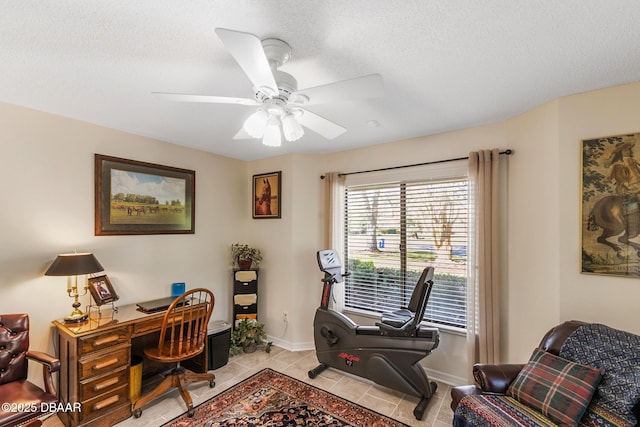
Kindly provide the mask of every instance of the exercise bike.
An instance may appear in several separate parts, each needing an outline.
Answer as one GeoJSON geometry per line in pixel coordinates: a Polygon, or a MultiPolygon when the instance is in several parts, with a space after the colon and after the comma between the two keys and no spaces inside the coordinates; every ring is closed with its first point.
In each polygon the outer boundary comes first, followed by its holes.
{"type": "Polygon", "coordinates": [[[428,403],[438,385],[430,381],[419,362],[439,345],[439,330],[435,328],[425,328],[420,326],[433,284],[433,266],[424,269],[415,288],[407,308],[384,314],[375,326],[358,325],[346,316],[329,308],[333,284],[343,281],[340,259],[334,250],[322,250],[317,253],[317,259],[320,269],[324,273],[321,303],[314,316],[314,338],[317,358],[321,364],[308,372],[309,378],[314,378],[329,367],[371,380],[380,385],[419,397],[421,399],[413,411],[415,418],[421,420],[428,403]]]}

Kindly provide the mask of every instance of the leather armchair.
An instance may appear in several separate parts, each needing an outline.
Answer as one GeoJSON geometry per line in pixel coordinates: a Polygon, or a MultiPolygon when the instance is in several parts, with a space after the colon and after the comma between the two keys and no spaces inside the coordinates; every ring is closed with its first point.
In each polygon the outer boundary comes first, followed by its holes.
{"type": "MultiPolygon", "coordinates": [[[[458,405],[462,398],[468,395],[489,394],[505,394],[510,384],[517,376],[525,364],[476,364],[473,368],[473,374],[476,384],[456,387],[451,388],[451,396],[452,398],[451,407],[454,412],[458,405]]],[[[547,332],[541,341],[539,348],[555,355],[559,355],[560,350],[567,337],[584,322],[576,321],[567,321],[553,328],[547,332]]]]}
{"type": "Polygon", "coordinates": [[[58,401],[52,375],[60,369],[60,360],[42,352],[29,350],[29,317],[25,314],[6,314],[0,316],[0,402],[4,403],[0,411],[0,426],[12,427],[39,417],[48,412],[47,408],[58,401]],[[43,374],[44,390],[27,380],[28,366],[29,359],[42,365],[43,374]]]}

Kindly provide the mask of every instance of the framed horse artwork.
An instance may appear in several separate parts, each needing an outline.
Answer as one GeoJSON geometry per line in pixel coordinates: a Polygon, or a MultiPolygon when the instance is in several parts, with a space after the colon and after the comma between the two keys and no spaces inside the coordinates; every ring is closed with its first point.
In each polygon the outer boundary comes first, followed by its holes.
{"type": "Polygon", "coordinates": [[[253,175],[253,198],[252,202],[254,219],[281,218],[281,171],[255,175],[253,175]]]}
{"type": "Polygon", "coordinates": [[[588,273],[636,277],[640,277],[640,162],[640,133],[635,133],[582,140],[582,211],[581,215],[582,233],[582,273],[588,273]]]}
{"type": "Polygon", "coordinates": [[[195,171],[96,154],[95,155],[95,235],[181,234],[193,234],[195,219],[195,171]]]}

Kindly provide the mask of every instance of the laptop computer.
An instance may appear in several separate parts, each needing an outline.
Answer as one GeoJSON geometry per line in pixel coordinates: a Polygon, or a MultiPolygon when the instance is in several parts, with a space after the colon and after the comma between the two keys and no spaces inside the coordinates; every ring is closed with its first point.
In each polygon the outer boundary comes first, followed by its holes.
{"type": "Polygon", "coordinates": [[[152,313],[166,310],[177,297],[172,295],[171,297],[167,297],[148,301],[137,303],[137,310],[146,313],[152,313]]]}

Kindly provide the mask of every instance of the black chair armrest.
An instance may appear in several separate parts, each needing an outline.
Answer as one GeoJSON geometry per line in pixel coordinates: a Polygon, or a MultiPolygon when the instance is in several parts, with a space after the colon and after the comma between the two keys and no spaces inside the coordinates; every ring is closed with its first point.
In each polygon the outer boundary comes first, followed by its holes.
{"type": "Polygon", "coordinates": [[[46,392],[51,394],[56,395],[56,392],[52,376],[52,373],[60,371],[60,360],[49,355],[43,352],[38,351],[34,351],[28,350],[26,354],[27,359],[35,361],[43,365],[43,378],[46,392]]]}
{"type": "Polygon", "coordinates": [[[493,364],[475,364],[473,368],[473,375],[479,387],[485,392],[505,394],[511,382],[514,380],[525,365],[526,364],[501,364],[497,365],[493,364]]]}

